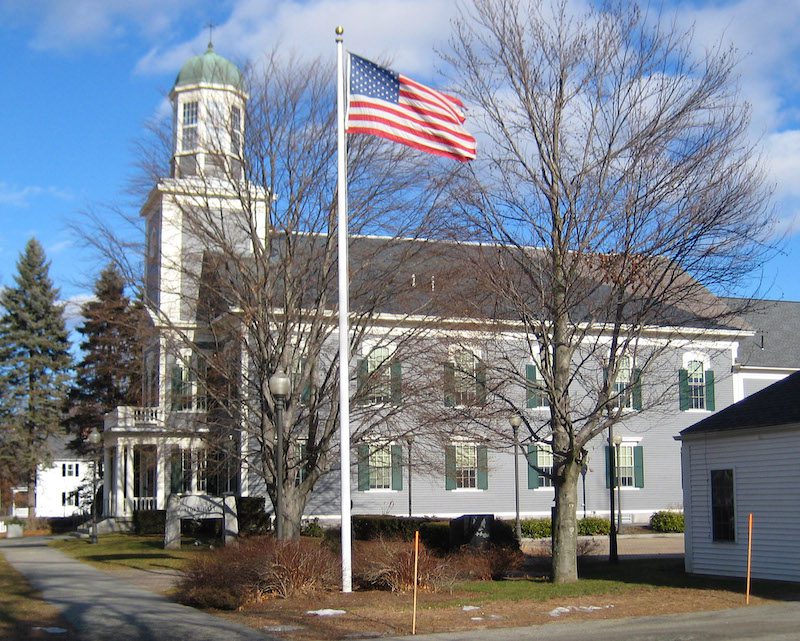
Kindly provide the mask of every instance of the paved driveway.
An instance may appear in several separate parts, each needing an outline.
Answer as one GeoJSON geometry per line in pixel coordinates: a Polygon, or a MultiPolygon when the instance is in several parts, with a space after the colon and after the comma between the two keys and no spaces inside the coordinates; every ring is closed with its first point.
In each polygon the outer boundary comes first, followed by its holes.
{"type": "Polygon", "coordinates": [[[0,542],[0,551],[16,570],[22,573],[47,601],[55,605],[75,628],[83,641],[267,641],[275,638],[255,630],[234,624],[192,608],[173,603],[161,596],[131,585],[72,558],[48,546],[46,539],[37,538],[8,539],[0,542]]]}

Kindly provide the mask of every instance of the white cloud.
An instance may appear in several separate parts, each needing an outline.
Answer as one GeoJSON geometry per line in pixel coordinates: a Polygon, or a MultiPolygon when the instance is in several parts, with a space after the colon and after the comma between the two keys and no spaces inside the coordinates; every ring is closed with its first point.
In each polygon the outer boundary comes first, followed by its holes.
{"type": "MultiPolygon", "coordinates": [[[[214,43],[217,50],[236,61],[252,60],[256,62],[277,46],[284,47],[286,51],[309,58],[335,59],[335,26],[345,26],[345,43],[348,48],[371,58],[392,60],[395,67],[409,74],[432,75],[437,59],[434,47],[444,44],[449,30],[449,19],[455,15],[456,5],[449,0],[382,0],[379,6],[373,0],[313,0],[309,1],[241,0],[235,5],[227,20],[214,29],[214,43]]],[[[189,57],[204,51],[208,33],[199,29],[197,35],[189,41],[172,46],[152,48],[138,63],[137,71],[144,73],[175,71],[189,57]]]]}
{"type": "MultiPolygon", "coordinates": [[[[149,40],[165,36],[183,15],[191,11],[200,14],[198,3],[187,0],[104,0],[39,0],[35,2],[20,2],[16,0],[0,0],[0,15],[13,24],[33,25],[33,32],[29,43],[32,48],[39,50],[72,51],[110,42],[131,35],[149,40]]],[[[198,14],[198,21],[201,25],[203,18],[198,14]]],[[[215,3],[205,3],[210,7],[215,3]]]]}
{"type": "Polygon", "coordinates": [[[48,197],[55,198],[59,200],[71,200],[73,197],[69,191],[59,188],[51,186],[47,186],[43,187],[34,185],[24,186],[13,185],[0,180],[0,204],[12,207],[25,207],[29,206],[32,200],[42,197],[48,197]]]}

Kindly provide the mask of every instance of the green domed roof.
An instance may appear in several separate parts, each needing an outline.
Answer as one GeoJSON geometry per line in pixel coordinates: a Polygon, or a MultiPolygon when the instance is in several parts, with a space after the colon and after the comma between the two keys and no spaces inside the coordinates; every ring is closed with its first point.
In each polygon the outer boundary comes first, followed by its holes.
{"type": "Polygon", "coordinates": [[[184,64],[176,78],[175,87],[198,84],[206,84],[229,85],[241,90],[243,89],[243,81],[241,72],[235,65],[215,52],[210,42],[207,51],[201,55],[192,57],[184,64]]]}

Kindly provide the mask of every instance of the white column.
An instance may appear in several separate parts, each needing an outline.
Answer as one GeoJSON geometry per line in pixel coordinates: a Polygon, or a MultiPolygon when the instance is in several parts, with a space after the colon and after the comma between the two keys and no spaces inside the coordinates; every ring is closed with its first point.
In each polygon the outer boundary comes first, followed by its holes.
{"type": "Polygon", "coordinates": [[[156,446],[155,490],[156,504],[155,509],[166,509],[166,494],[165,490],[166,470],[166,466],[165,453],[168,448],[163,443],[159,442],[156,446]]]}
{"type": "Polygon", "coordinates": [[[124,467],[123,463],[124,457],[124,447],[118,442],[114,449],[114,496],[113,515],[116,517],[124,516],[124,467]]]}
{"type": "Polygon", "coordinates": [[[126,487],[126,500],[124,504],[125,514],[132,514],[132,510],[134,501],[134,445],[129,443],[125,448],[126,454],[125,461],[126,479],[125,483],[126,487]]]}
{"type": "Polygon", "coordinates": [[[104,476],[103,483],[103,508],[102,515],[105,517],[112,515],[113,513],[109,506],[109,502],[111,489],[111,485],[113,477],[111,458],[111,448],[103,447],[103,472],[104,476]]]}

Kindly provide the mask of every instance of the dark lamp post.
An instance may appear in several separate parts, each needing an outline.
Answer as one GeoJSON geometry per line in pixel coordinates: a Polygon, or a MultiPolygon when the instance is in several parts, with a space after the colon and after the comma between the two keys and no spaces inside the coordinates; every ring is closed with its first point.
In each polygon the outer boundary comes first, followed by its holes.
{"type": "Polygon", "coordinates": [[[275,419],[276,441],[275,449],[276,491],[275,517],[276,521],[276,536],[278,540],[283,540],[283,492],[284,458],[283,454],[284,446],[284,413],[286,400],[290,394],[291,382],[283,370],[278,370],[269,378],[269,389],[275,401],[275,419]]]}
{"type": "Polygon", "coordinates": [[[102,436],[97,429],[93,429],[90,433],[87,439],[92,449],[93,466],[92,485],[92,499],[90,505],[92,520],[91,527],[90,544],[98,544],[98,531],[96,502],[97,490],[97,481],[98,477],[97,473],[98,461],[99,457],[98,446],[102,441],[102,436]]]}
{"type": "Polygon", "coordinates": [[[610,509],[609,514],[610,521],[609,544],[609,562],[614,563],[619,563],[617,533],[615,514],[615,487],[617,483],[616,464],[613,429],[613,425],[609,425],[608,445],[609,485],[609,505],[610,509]]]}
{"type": "Polygon", "coordinates": [[[514,469],[515,481],[514,485],[515,489],[515,531],[518,541],[521,541],[522,535],[521,531],[520,512],[519,483],[519,445],[518,432],[519,428],[522,423],[522,417],[518,414],[513,414],[509,419],[512,430],[514,445],[514,469]]]}
{"type": "Polygon", "coordinates": [[[615,434],[613,439],[615,454],[615,458],[617,469],[616,479],[617,485],[617,516],[616,514],[617,522],[617,535],[622,532],[621,501],[621,485],[618,472],[620,461],[620,448],[623,440],[621,435],[615,434]]]}

